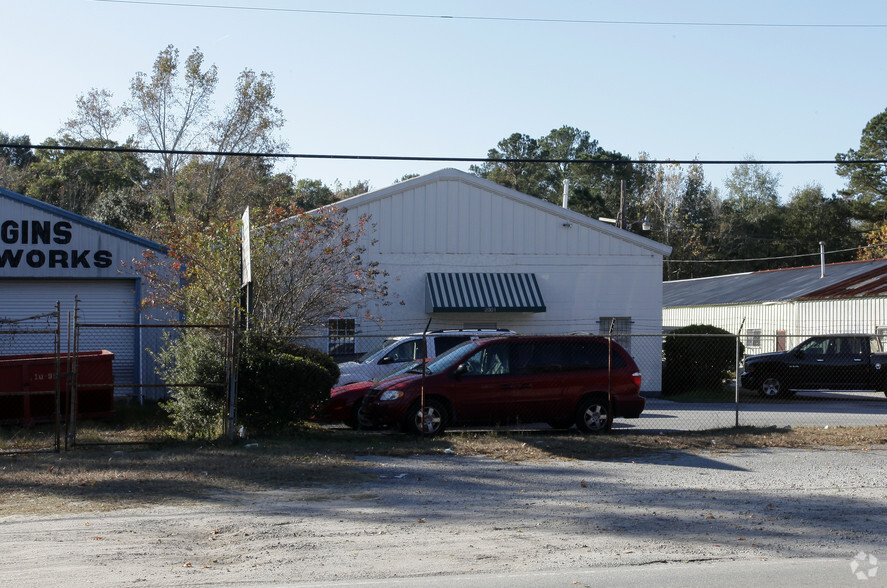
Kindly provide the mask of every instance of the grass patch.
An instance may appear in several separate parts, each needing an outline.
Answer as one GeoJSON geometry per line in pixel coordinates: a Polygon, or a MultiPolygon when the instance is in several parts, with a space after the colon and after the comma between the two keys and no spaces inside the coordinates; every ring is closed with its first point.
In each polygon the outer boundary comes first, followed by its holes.
{"type": "Polygon", "coordinates": [[[364,432],[313,426],[284,436],[254,439],[236,444],[155,440],[153,445],[78,446],[67,452],[0,454],[0,515],[98,511],[151,505],[213,500],[226,493],[288,489],[317,489],[321,496],[331,487],[346,488],[369,478],[356,459],[366,455],[401,457],[448,454],[482,456],[509,461],[544,460],[601,460],[630,459],[670,451],[728,451],[750,448],[824,448],[841,447],[862,450],[887,447],[887,425],[864,427],[804,428],[734,428],[696,432],[676,432],[657,435],[615,432],[611,435],[587,436],[561,431],[528,431],[452,432],[440,438],[424,439],[391,432],[364,432]]]}

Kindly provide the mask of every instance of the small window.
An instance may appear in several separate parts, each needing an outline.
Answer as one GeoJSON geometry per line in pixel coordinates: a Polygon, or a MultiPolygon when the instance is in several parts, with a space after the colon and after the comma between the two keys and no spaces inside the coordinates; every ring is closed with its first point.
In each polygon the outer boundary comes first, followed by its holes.
{"type": "Polygon", "coordinates": [[[355,354],[355,343],[356,321],[354,318],[332,318],[328,320],[328,353],[333,356],[347,356],[355,354]]]}
{"type": "Polygon", "coordinates": [[[752,348],[758,348],[761,346],[762,334],[762,329],[747,329],[746,334],[746,346],[752,348]]]}
{"type": "Polygon", "coordinates": [[[875,327],[875,333],[881,344],[881,349],[887,349],[887,327],[875,327]]]}
{"type": "Polygon", "coordinates": [[[619,343],[630,355],[631,353],[631,334],[633,322],[630,317],[599,317],[599,333],[604,336],[612,335],[615,341],[619,343]]]}

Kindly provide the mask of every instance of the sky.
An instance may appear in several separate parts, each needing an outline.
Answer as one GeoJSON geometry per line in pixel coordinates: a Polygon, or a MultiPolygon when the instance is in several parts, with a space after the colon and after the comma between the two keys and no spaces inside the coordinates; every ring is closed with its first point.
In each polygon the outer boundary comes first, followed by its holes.
{"type": "MultiPolygon", "coordinates": [[[[828,160],[858,145],[865,123],[887,108],[887,76],[884,49],[887,38],[887,3],[880,0],[830,2],[779,0],[733,2],[637,0],[622,2],[598,0],[440,0],[433,2],[382,0],[143,0],[0,0],[4,63],[0,75],[0,131],[13,136],[28,134],[34,144],[55,136],[74,111],[76,98],[94,88],[111,90],[118,104],[127,99],[130,81],[137,72],[149,72],[158,53],[172,43],[183,59],[197,46],[220,73],[215,106],[221,110],[231,99],[236,76],[245,69],[274,74],[277,104],[287,119],[280,135],[290,154],[481,158],[502,139],[516,132],[538,138],[565,124],[589,132],[602,148],[632,157],[681,160],[828,160]]],[[[373,189],[388,186],[407,174],[425,174],[448,166],[466,170],[471,163],[325,159],[281,160],[278,170],[347,187],[366,180],[373,189]]],[[[767,165],[781,177],[780,196],[786,201],[792,190],[816,182],[829,195],[847,184],[832,165],[767,165]]],[[[720,190],[733,165],[705,165],[706,178],[720,190]]]]}

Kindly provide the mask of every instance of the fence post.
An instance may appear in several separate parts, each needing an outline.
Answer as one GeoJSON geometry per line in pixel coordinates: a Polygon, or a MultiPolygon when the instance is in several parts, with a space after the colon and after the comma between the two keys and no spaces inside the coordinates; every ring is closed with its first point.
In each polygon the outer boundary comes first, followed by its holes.
{"type": "Polygon", "coordinates": [[[54,388],[55,396],[55,452],[59,454],[61,446],[61,413],[62,409],[61,402],[61,323],[61,305],[60,301],[56,301],[56,312],[55,310],[56,324],[54,338],[55,364],[55,384],[54,388]]]}
{"type": "Polygon", "coordinates": [[[79,336],[79,297],[75,295],[74,299],[73,322],[73,351],[69,356],[68,383],[68,395],[69,413],[66,440],[66,449],[68,446],[68,440],[72,448],[76,442],[77,418],[78,411],[77,402],[78,357],[80,337],[79,336]]]}
{"type": "Polygon", "coordinates": [[[735,379],[734,383],[735,393],[735,427],[739,428],[739,389],[740,371],[739,373],[740,365],[740,335],[737,334],[735,338],[735,379]]]}
{"type": "Polygon", "coordinates": [[[236,417],[237,375],[237,361],[239,346],[239,318],[235,316],[234,322],[227,331],[226,342],[226,380],[228,412],[225,424],[225,433],[229,442],[233,442],[235,433],[236,417]]]}

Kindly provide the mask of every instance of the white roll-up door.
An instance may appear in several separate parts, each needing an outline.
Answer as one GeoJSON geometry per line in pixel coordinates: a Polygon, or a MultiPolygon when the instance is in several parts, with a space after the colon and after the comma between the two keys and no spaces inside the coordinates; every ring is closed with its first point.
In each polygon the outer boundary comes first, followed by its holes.
{"type": "MultiPolygon", "coordinates": [[[[27,353],[44,353],[53,351],[53,337],[49,335],[29,335],[27,331],[47,322],[44,318],[23,322],[5,322],[14,321],[55,311],[57,301],[61,306],[61,343],[63,352],[67,350],[69,314],[74,312],[76,297],[79,323],[128,324],[138,323],[138,304],[137,281],[130,279],[104,280],[0,279],[0,355],[27,353]]],[[[137,382],[137,360],[136,355],[138,330],[131,328],[82,329],[79,350],[86,351],[106,349],[115,353],[113,367],[115,383],[121,385],[137,382]]]]}

